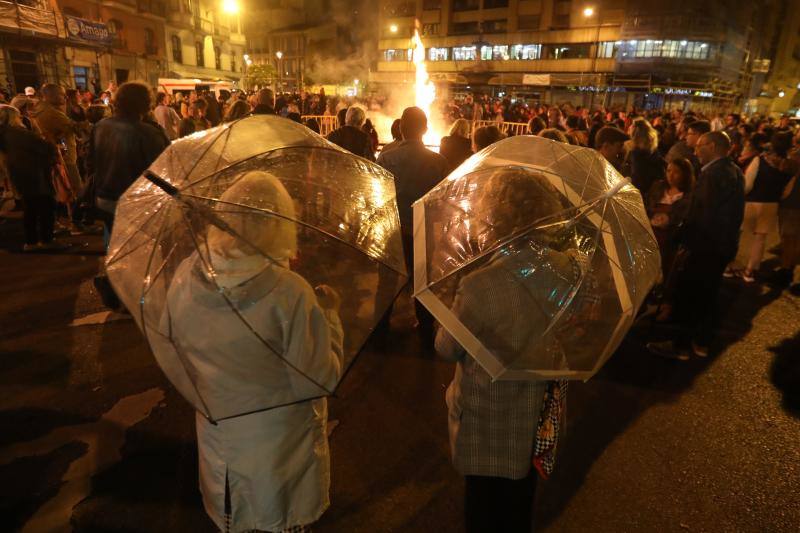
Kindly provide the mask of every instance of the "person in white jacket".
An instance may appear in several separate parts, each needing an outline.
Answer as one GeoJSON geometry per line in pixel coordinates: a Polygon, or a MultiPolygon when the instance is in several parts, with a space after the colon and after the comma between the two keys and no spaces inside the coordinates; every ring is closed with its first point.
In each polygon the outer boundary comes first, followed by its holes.
{"type": "Polygon", "coordinates": [[[153,112],[156,121],[164,130],[169,140],[173,141],[178,138],[179,128],[181,119],[173,108],[169,106],[169,95],[160,91],[156,97],[156,106],[153,112]]]}
{"type": "Polygon", "coordinates": [[[305,279],[289,269],[289,261],[297,252],[293,201],[279,180],[267,172],[253,171],[244,175],[220,197],[221,201],[248,205],[280,215],[265,215],[253,209],[252,214],[220,215],[236,234],[211,226],[203,246],[179,265],[167,294],[167,310],[160,329],[169,332],[172,347],[183,361],[201,403],[207,404],[213,422],[198,412],[196,417],[199,458],[200,488],[207,513],[222,531],[268,531],[297,530],[316,521],[329,506],[330,460],[327,433],[327,404],[324,396],[335,388],[342,371],[342,327],[338,316],[339,296],[327,285],[313,289],[305,279]]]}

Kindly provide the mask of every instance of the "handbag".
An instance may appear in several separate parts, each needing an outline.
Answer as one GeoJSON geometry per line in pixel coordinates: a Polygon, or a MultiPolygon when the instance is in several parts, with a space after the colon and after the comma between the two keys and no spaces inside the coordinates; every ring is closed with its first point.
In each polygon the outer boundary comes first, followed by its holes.
{"type": "Polygon", "coordinates": [[[533,465],[541,478],[546,480],[552,473],[554,469],[557,447],[566,404],[568,385],[568,380],[556,380],[547,382],[535,438],[533,458],[533,465]]]}

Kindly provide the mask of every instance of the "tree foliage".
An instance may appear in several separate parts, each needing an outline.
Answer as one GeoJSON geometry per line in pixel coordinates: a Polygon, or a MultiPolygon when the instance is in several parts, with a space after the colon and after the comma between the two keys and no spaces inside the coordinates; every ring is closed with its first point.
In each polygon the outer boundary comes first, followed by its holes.
{"type": "Polygon", "coordinates": [[[277,71],[272,65],[266,64],[252,64],[247,67],[247,71],[243,81],[244,86],[249,90],[253,90],[257,88],[262,88],[270,86],[277,79],[277,71]]]}

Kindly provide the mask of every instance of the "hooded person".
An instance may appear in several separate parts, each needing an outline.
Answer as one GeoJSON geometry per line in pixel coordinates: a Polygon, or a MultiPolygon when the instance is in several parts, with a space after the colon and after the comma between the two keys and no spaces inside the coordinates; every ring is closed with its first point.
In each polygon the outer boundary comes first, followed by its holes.
{"type": "Polygon", "coordinates": [[[277,177],[264,171],[248,171],[224,192],[219,201],[225,212],[218,212],[228,228],[209,226],[201,252],[194,252],[178,266],[166,295],[167,304],[159,329],[169,332],[170,343],[163,341],[153,351],[170,379],[186,397],[199,396],[214,422],[198,412],[196,418],[201,493],[206,511],[218,527],[225,531],[279,531],[316,522],[329,505],[330,469],[325,390],[332,391],[342,374],[343,330],[338,316],[339,296],[326,285],[313,289],[305,279],[289,269],[289,262],[298,252],[293,200],[277,177]],[[178,370],[163,357],[167,350],[176,350],[185,368],[178,370]]]}

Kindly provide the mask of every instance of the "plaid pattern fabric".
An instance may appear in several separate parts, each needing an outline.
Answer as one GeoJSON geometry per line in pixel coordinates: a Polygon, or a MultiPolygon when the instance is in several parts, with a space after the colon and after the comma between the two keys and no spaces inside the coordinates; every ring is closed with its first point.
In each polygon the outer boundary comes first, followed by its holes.
{"type": "Polygon", "coordinates": [[[567,397],[568,384],[566,380],[549,381],[543,399],[542,409],[538,424],[534,449],[533,464],[539,474],[543,479],[547,479],[554,469],[557,445],[567,397]]]}

